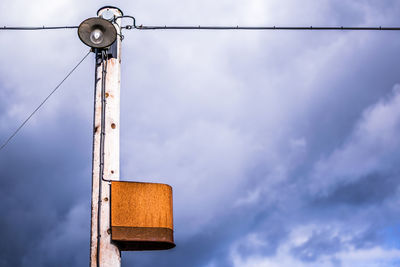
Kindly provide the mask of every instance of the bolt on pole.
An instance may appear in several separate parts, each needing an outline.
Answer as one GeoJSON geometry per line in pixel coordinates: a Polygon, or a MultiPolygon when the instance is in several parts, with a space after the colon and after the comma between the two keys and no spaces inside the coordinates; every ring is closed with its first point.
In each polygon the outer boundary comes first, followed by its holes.
{"type": "MultiPolygon", "coordinates": [[[[120,117],[120,76],[121,48],[120,27],[121,19],[116,19],[114,25],[117,32],[117,39],[108,50],[99,49],[95,49],[96,56],[94,120],[93,137],[92,185],[91,214],[90,262],[90,267],[101,267],[105,266],[118,267],[121,265],[121,255],[120,251],[116,245],[112,243],[111,236],[110,213],[110,181],[120,180],[119,141],[120,117]]],[[[103,7],[97,12],[98,16],[108,20],[123,15],[120,9],[113,7],[103,7]]],[[[91,38],[101,38],[100,34],[96,33],[91,38]]]]}

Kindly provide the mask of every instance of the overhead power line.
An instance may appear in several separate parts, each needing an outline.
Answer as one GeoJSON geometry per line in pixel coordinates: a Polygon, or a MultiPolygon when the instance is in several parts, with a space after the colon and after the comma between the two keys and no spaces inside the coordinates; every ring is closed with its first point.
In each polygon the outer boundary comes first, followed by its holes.
{"type": "Polygon", "coordinates": [[[87,57],[91,52],[90,50],[78,63],[65,77],[51,92],[40,104],[25,120],[10,136],[2,145],[0,148],[0,151],[4,148],[19,131],[29,120],[45,103],[56,91],[63,83],[75,70],[87,57]]]}
{"type": "Polygon", "coordinates": [[[150,30],[343,30],[348,31],[361,30],[365,31],[367,30],[390,31],[396,31],[400,30],[400,27],[389,27],[375,26],[377,27],[369,26],[352,27],[344,26],[287,26],[224,26],[203,26],[199,25],[193,26],[177,26],[157,25],[153,26],[147,25],[136,25],[136,19],[132,16],[123,15],[114,19],[127,18],[132,20],[132,24],[122,27],[125,29],[150,30]]]}
{"type": "Polygon", "coordinates": [[[23,27],[25,26],[18,27],[4,26],[0,28],[0,30],[47,30],[64,29],[75,29],[79,27],[80,26],[47,26],[29,27],[23,27]]]}
{"type": "Polygon", "coordinates": [[[400,30],[400,27],[364,26],[355,27],[341,26],[283,26],[225,26],[203,26],[199,25],[187,26],[177,26],[157,25],[153,26],[147,25],[137,25],[135,17],[127,15],[122,16],[116,17],[113,20],[125,18],[133,20],[131,25],[127,25],[121,28],[127,29],[148,30],[348,30],[369,30],[392,31],[396,31],[400,30]]]}
{"type": "MultiPolygon", "coordinates": [[[[400,27],[364,26],[357,27],[347,26],[237,26],[200,26],[202,25],[194,26],[178,26],[156,25],[136,25],[136,21],[134,17],[130,16],[123,16],[115,18],[129,18],[133,20],[133,25],[127,25],[121,28],[131,30],[129,29],[146,30],[309,30],[316,31],[323,30],[354,31],[358,30],[365,31],[399,31],[400,27]]],[[[18,27],[10,26],[2,26],[0,30],[46,30],[69,29],[76,29],[80,26],[46,26],[28,27],[22,26],[18,27]]]]}
{"type": "Polygon", "coordinates": [[[288,26],[289,27],[275,26],[199,26],[152,26],[141,25],[133,27],[136,29],[141,30],[342,30],[347,31],[362,30],[366,31],[370,30],[385,31],[396,31],[400,30],[400,27],[349,27],[340,26],[336,27],[318,27],[310,26],[306,27],[298,26],[294,27],[288,26]]]}

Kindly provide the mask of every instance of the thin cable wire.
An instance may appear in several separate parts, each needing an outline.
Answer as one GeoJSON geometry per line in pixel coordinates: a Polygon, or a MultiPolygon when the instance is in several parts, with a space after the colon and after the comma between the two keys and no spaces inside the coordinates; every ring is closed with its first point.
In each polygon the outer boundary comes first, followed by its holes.
{"type": "Polygon", "coordinates": [[[32,27],[28,27],[20,26],[22,27],[2,26],[4,27],[0,27],[0,30],[47,30],[64,29],[75,29],[79,27],[80,26],[46,26],[32,27]]]}
{"type": "Polygon", "coordinates": [[[114,21],[118,19],[127,18],[132,20],[132,24],[129,24],[122,27],[124,29],[131,30],[129,29],[146,30],[311,30],[315,31],[322,30],[340,30],[349,31],[360,30],[364,31],[368,30],[387,31],[399,31],[400,27],[384,27],[380,26],[376,27],[356,27],[334,26],[316,26],[318,27],[310,26],[247,26],[200,26],[202,25],[194,26],[174,26],[158,25],[154,26],[144,25],[136,25],[136,20],[134,16],[122,15],[124,16],[115,17],[114,21]]]}
{"type": "MultiPolygon", "coordinates": [[[[100,157],[99,164],[99,184],[98,201],[97,224],[97,245],[96,250],[97,248],[96,259],[96,266],[100,267],[100,252],[101,230],[100,228],[101,216],[102,188],[102,181],[106,181],[103,176],[104,176],[104,158],[105,154],[104,150],[105,140],[105,131],[106,109],[106,100],[105,93],[106,79],[108,60],[108,56],[107,52],[103,50],[101,53],[102,74],[101,81],[101,125],[100,140],[99,159],[100,157]]],[[[97,70],[96,73],[97,76],[97,70]]]]}
{"type": "Polygon", "coordinates": [[[357,30],[366,31],[376,30],[377,31],[399,31],[400,27],[349,27],[340,26],[338,27],[316,27],[312,26],[304,27],[291,27],[271,26],[263,27],[265,26],[256,27],[248,26],[250,27],[242,26],[182,26],[152,26],[140,25],[138,26],[134,25],[129,25],[124,27],[129,30],[131,26],[136,29],[141,30],[310,30],[314,31],[327,30],[332,30],[353,31],[357,30]]]}
{"type": "MultiPolygon", "coordinates": [[[[315,26],[272,26],[200,26],[202,25],[194,26],[175,26],[157,25],[153,26],[147,25],[141,25],[137,26],[135,18],[131,16],[119,16],[114,19],[123,18],[131,18],[133,21],[133,25],[127,25],[121,28],[130,29],[134,28],[140,30],[312,30],[316,31],[321,30],[339,30],[350,31],[359,30],[366,31],[364,30],[389,31],[399,31],[400,27],[384,27],[380,26],[374,27],[358,27],[336,26],[329,26],[325,27],[315,26]]],[[[67,29],[76,29],[80,26],[44,26],[30,27],[22,26],[18,27],[10,26],[2,26],[0,30],[44,30],[67,29]]]]}
{"type": "Polygon", "coordinates": [[[103,50],[101,51],[102,55],[102,62],[101,95],[101,123],[100,144],[100,176],[102,181],[109,182],[111,182],[111,180],[104,179],[104,164],[105,151],[106,123],[106,107],[107,103],[106,98],[106,85],[108,62],[108,55],[107,51],[103,50]]]}
{"type": "Polygon", "coordinates": [[[0,148],[0,152],[11,140],[21,129],[29,120],[45,103],[56,91],[63,83],[75,70],[86,58],[90,53],[92,51],[89,51],[78,63],[66,76],[51,92],[40,104],[27,118],[14,132],[3,144],[0,148]]]}

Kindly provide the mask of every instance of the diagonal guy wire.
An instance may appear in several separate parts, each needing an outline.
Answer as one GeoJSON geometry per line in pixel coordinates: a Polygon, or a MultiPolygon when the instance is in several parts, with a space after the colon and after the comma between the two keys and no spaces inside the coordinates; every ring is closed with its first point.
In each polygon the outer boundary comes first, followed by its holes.
{"type": "Polygon", "coordinates": [[[19,131],[29,120],[45,103],[56,91],[63,83],[75,70],[86,58],[91,52],[90,50],[79,62],[65,77],[51,92],[40,104],[26,119],[13,133],[2,145],[0,148],[0,151],[4,148],[19,131]]]}

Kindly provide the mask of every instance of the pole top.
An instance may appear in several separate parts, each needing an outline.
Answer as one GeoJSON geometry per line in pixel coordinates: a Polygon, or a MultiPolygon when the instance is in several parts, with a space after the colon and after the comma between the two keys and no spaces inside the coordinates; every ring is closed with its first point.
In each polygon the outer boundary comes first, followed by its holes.
{"type": "Polygon", "coordinates": [[[101,7],[97,12],[98,17],[99,16],[101,11],[105,9],[114,9],[118,10],[121,14],[122,17],[123,15],[123,14],[122,10],[114,6],[105,6],[101,7]]]}

